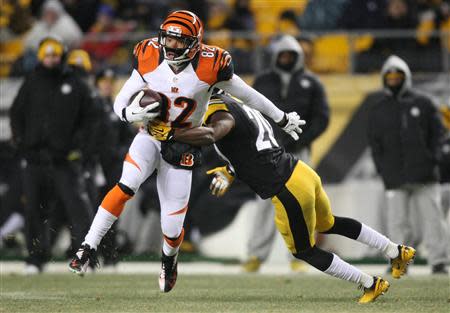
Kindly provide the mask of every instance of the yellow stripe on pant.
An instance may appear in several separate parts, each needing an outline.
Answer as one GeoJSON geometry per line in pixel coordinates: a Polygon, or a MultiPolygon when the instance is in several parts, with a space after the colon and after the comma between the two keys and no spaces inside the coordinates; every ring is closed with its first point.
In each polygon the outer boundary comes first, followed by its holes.
{"type": "Polygon", "coordinates": [[[328,230],[334,225],[334,217],[332,213],[329,200],[322,186],[320,178],[315,171],[303,162],[299,160],[291,176],[281,191],[271,199],[275,208],[275,223],[283,238],[288,248],[293,254],[310,248],[315,245],[315,231],[323,232],[328,230]]]}

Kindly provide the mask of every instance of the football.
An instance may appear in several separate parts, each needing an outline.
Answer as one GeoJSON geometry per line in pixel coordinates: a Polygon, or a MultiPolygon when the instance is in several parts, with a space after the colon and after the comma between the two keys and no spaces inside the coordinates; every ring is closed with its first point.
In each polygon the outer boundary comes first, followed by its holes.
{"type": "Polygon", "coordinates": [[[145,107],[155,102],[160,102],[158,103],[162,104],[162,99],[161,95],[157,92],[151,89],[147,88],[141,90],[145,91],[144,92],[144,95],[140,101],[140,103],[139,101],[141,107],[145,107]]]}

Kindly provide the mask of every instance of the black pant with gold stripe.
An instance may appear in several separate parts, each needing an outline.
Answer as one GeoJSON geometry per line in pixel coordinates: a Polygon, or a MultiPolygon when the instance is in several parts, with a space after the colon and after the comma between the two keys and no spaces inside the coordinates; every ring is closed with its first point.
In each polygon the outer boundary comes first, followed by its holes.
{"type": "Polygon", "coordinates": [[[325,271],[331,263],[333,258],[332,254],[315,247],[315,232],[330,233],[339,234],[354,239],[358,238],[360,232],[362,227],[360,223],[352,219],[333,216],[331,209],[330,202],[322,186],[321,180],[315,171],[303,162],[299,160],[291,176],[281,191],[271,199],[275,208],[275,223],[291,253],[296,257],[304,260],[320,270],[325,271]]]}

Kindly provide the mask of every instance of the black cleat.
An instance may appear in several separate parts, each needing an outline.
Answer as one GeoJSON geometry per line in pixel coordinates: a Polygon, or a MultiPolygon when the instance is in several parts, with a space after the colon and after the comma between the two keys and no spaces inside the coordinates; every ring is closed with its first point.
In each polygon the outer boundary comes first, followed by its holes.
{"type": "Polygon", "coordinates": [[[432,267],[432,274],[442,274],[446,275],[448,274],[448,270],[446,268],[444,263],[439,263],[441,264],[437,264],[433,266],[432,267]]]}
{"type": "Polygon", "coordinates": [[[69,269],[74,273],[79,274],[77,275],[83,276],[89,266],[94,267],[99,267],[99,262],[96,256],[96,250],[92,248],[87,244],[83,244],[80,248],[76,253],[74,257],[71,261],[69,265],[69,269]]]}
{"type": "Polygon", "coordinates": [[[177,277],[177,257],[178,253],[173,256],[166,256],[163,251],[161,259],[162,262],[160,274],[159,281],[160,290],[163,292],[167,292],[171,291],[174,287],[176,283],[177,277]]]}

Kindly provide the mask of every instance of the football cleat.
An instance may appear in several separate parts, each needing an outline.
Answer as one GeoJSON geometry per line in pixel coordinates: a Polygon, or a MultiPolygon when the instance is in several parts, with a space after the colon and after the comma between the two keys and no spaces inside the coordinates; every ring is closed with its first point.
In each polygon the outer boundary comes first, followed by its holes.
{"type": "Polygon", "coordinates": [[[258,272],[262,263],[260,259],[259,258],[255,256],[251,256],[242,266],[244,271],[250,273],[258,272]]]}
{"type": "Polygon", "coordinates": [[[99,262],[96,256],[96,250],[92,248],[87,244],[83,244],[80,248],[76,253],[74,257],[71,261],[69,265],[69,269],[74,273],[78,274],[82,277],[87,270],[89,266],[94,267],[99,267],[99,262]]]}
{"type": "Polygon", "coordinates": [[[291,260],[290,265],[290,269],[291,267],[292,272],[299,273],[303,273],[307,272],[308,268],[307,264],[303,261],[297,260],[291,260]]]}
{"type": "Polygon", "coordinates": [[[361,303],[367,303],[372,302],[378,297],[388,291],[390,285],[389,282],[384,280],[380,277],[374,277],[374,282],[370,288],[366,288],[362,286],[361,287],[364,291],[363,295],[360,298],[358,302],[361,303]]]}
{"type": "Polygon", "coordinates": [[[398,245],[399,254],[396,258],[392,259],[391,260],[391,267],[392,271],[391,274],[393,278],[398,279],[403,275],[406,273],[408,265],[412,262],[415,256],[416,252],[414,248],[402,245],[398,245]]]}
{"type": "Polygon", "coordinates": [[[177,277],[177,259],[178,253],[173,256],[166,256],[162,251],[161,264],[161,268],[159,280],[159,284],[161,292],[167,292],[171,291],[174,287],[176,283],[177,277]]]}

